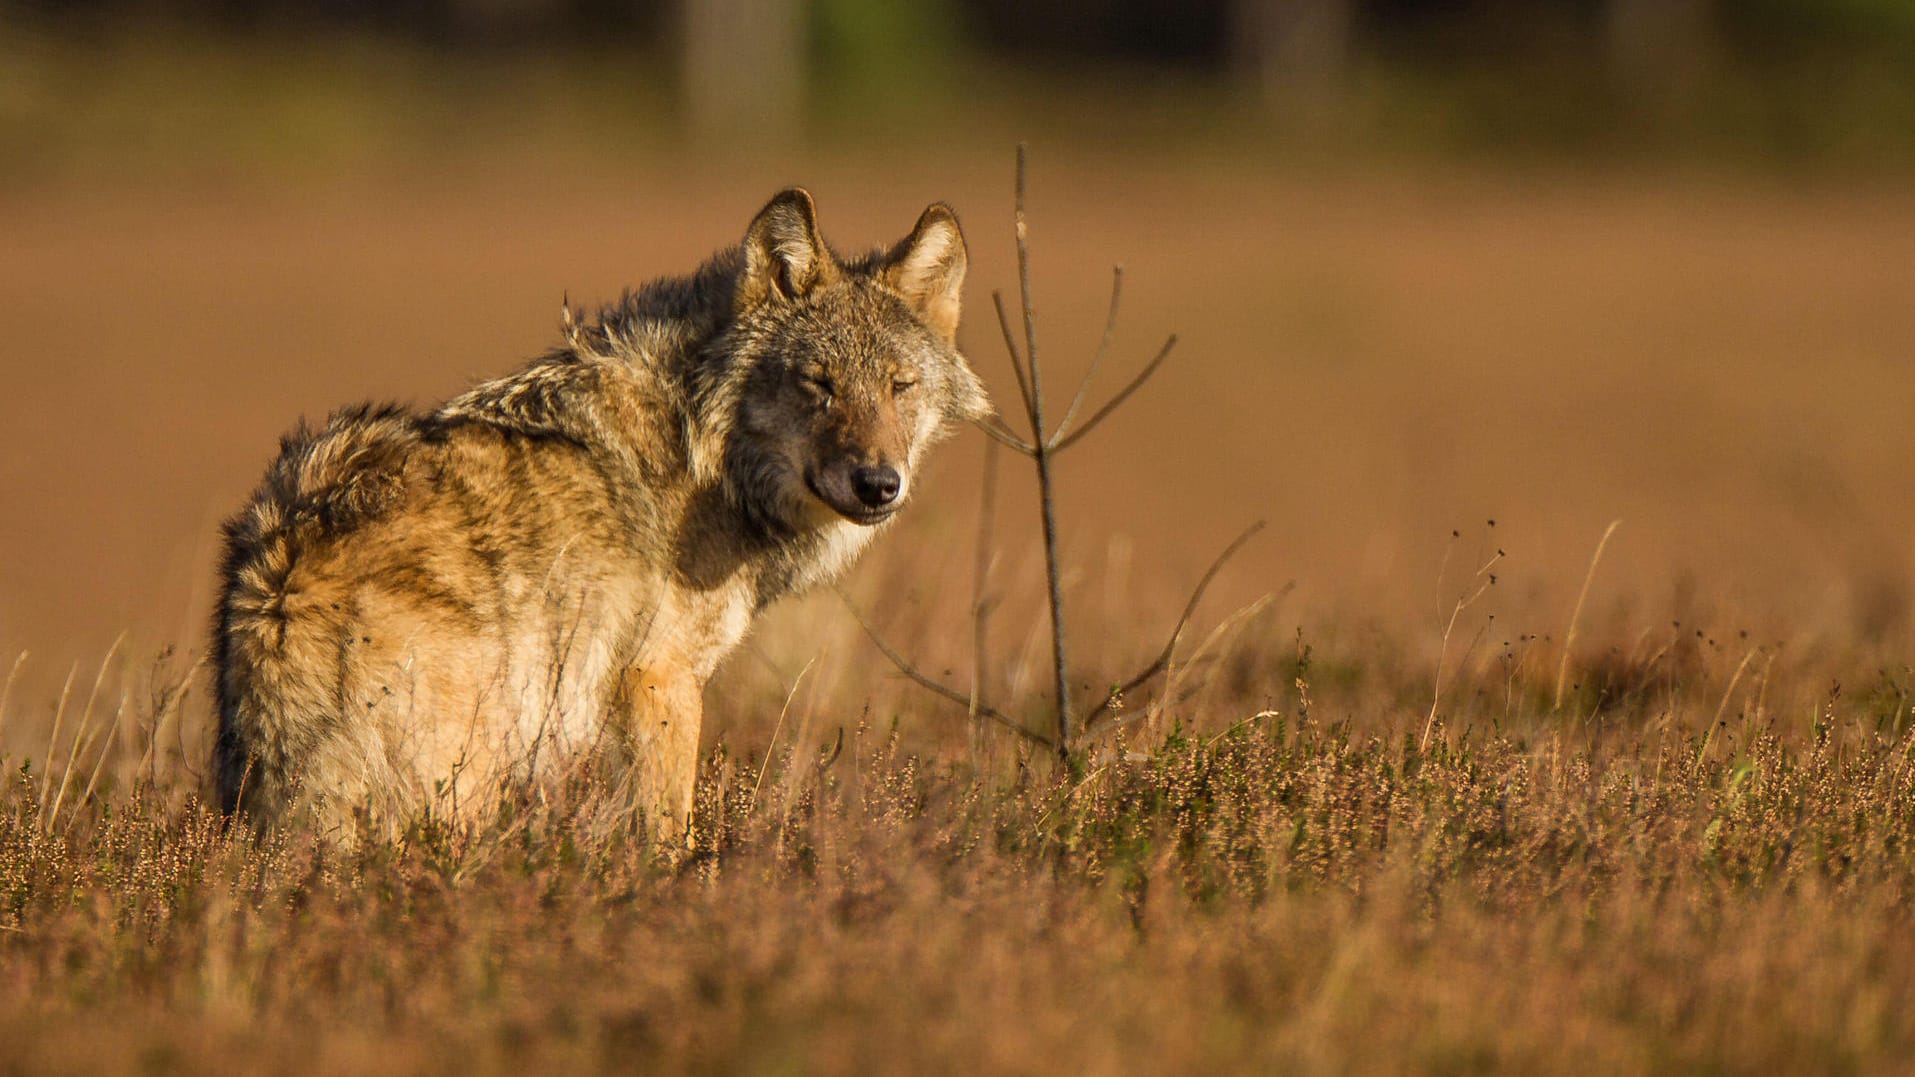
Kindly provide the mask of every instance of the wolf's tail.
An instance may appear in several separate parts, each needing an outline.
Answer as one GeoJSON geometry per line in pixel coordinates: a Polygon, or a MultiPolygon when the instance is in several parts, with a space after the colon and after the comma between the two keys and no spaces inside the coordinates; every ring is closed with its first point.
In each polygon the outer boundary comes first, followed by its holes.
{"type": "Polygon", "coordinates": [[[302,424],[282,440],[279,456],[246,507],[226,522],[220,593],[213,633],[213,662],[219,713],[214,772],[219,801],[228,813],[244,809],[263,819],[275,815],[289,802],[302,763],[342,717],[340,645],[352,614],[349,589],[316,566],[332,539],[381,513],[401,488],[407,446],[417,440],[416,421],[397,406],[364,406],[337,412],[317,432],[302,424]]]}

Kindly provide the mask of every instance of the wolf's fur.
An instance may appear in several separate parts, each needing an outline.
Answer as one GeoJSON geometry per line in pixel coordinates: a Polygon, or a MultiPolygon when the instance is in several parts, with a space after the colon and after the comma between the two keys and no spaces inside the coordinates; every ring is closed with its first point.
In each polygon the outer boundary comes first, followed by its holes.
{"type": "Polygon", "coordinates": [[[954,345],[966,253],[954,214],[933,204],[902,243],[852,260],[841,259],[820,239],[810,196],[795,188],[770,201],[743,240],[687,277],[654,282],[580,325],[567,310],[565,344],[512,375],[482,384],[428,414],[365,405],[336,412],[321,429],[295,429],[248,505],[228,522],[214,645],[219,709],[216,778],[223,804],[265,822],[305,813],[327,827],[347,823],[359,811],[472,813],[505,778],[530,775],[587,749],[609,748],[629,764],[630,785],[664,834],[681,835],[690,810],[705,681],[767,603],[840,573],[905,497],[923,452],[954,424],[989,411],[981,385],[954,345]]]}

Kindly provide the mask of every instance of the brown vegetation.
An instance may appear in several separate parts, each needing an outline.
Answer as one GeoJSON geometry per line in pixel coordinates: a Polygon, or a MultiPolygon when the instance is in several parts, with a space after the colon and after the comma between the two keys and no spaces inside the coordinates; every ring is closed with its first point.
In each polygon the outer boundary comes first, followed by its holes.
{"type": "Polygon", "coordinates": [[[1237,657],[1254,692],[1291,685],[1261,713],[1233,694],[1227,728],[1179,729],[1064,781],[1039,757],[982,764],[908,751],[897,730],[857,721],[838,747],[788,735],[769,755],[720,745],[702,772],[696,858],[670,870],[621,813],[604,811],[591,775],[510,799],[495,821],[472,831],[423,821],[398,841],[330,850],[294,834],[257,841],[227,832],[178,779],[132,786],[56,815],[38,765],[14,773],[0,797],[0,1027],[11,1065],[28,1069],[420,1069],[633,1065],[664,1069],[1195,1072],[1236,1069],[1895,1070],[1914,1046],[1915,731],[1906,688],[1830,693],[1798,720],[1753,680],[1716,704],[1697,681],[1636,707],[1550,712],[1551,670],[1454,688],[1469,703],[1419,751],[1420,714],[1377,701],[1418,690],[1376,666],[1332,664],[1305,650],[1237,657]]]}

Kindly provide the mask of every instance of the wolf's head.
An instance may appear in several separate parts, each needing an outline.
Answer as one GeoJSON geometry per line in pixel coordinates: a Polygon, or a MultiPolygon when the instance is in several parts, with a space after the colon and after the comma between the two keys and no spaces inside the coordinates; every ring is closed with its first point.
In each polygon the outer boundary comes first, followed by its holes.
{"type": "Polygon", "coordinates": [[[730,446],[734,476],[756,508],[792,528],[806,528],[840,518],[868,526],[886,520],[908,499],[923,451],[956,424],[990,413],[988,396],[954,343],[968,256],[956,216],[942,203],[929,206],[905,240],[850,261],[838,258],[821,238],[811,197],[796,187],[774,197],[751,223],[745,239],[730,342],[739,395],[730,446]]]}

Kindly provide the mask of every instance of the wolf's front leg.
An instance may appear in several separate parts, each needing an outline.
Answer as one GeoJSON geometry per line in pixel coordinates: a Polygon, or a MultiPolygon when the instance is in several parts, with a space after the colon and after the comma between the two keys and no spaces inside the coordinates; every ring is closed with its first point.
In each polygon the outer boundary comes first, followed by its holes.
{"type": "Polygon", "coordinates": [[[690,829],[702,718],[702,685],[694,675],[665,665],[629,669],[623,674],[612,720],[621,726],[622,740],[627,747],[636,806],[645,813],[661,846],[680,851],[690,846],[690,829]]]}

